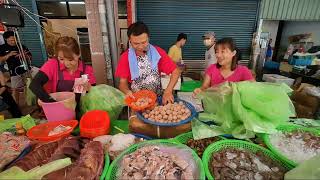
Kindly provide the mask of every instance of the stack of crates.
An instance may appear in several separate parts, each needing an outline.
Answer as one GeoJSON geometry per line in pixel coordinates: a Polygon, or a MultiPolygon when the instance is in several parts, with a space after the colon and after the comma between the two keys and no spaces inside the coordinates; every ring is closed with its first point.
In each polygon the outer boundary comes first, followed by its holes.
{"type": "Polygon", "coordinates": [[[303,56],[299,56],[293,55],[289,60],[289,64],[297,66],[307,66],[312,64],[312,56],[310,55],[303,56]]]}

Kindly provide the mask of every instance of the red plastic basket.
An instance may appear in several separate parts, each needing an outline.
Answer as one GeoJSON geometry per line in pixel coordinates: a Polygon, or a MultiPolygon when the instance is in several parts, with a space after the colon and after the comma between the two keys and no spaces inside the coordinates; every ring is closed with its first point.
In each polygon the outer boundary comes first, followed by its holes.
{"type": "Polygon", "coordinates": [[[157,95],[152,91],[148,90],[141,90],[133,94],[133,97],[130,97],[130,96],[125,99],[125,103],[133,110],[136,111],[142,111],[149,108],[153,107],[155,104],[157,99],[157,95]],[[144,98],[146,97],[151,98],[152,102],[145,106],[138,106],[132,105],[132,102],[136,102],[139,98],[144,98]]]}
{"type": "Polygon", "coordinates": [[[77,120],[68,120],[64,121],[54,121],[42,124],[35,126],[28,130],[27,135],[29,139],[36,140],[40,141],[45,142],[53,141],[61,139],[61,138],[69,136],[75,127],[77,126],[78,122],[77,120]],[[58,134],[50,136],[48,136],[49,132],[59,125],[68,126],[72,127],[72,128],[68,130],[58,134]]]}
{"type": "Polygon", "coordinates": [[[100,110],[91,110],[93,111],[89,111],[83,115],[80,121],[80,136],[88,138],[94,138],[98,136],[104,135],[109,133],[110,129],[110,118],[107,112],[100,110]]]}

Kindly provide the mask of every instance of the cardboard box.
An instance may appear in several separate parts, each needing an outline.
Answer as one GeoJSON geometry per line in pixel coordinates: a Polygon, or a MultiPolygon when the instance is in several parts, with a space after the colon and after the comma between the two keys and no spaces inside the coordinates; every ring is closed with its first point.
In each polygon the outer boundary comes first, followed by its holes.
{"type": "Polygon", "coordinates": [[[281,62],[280,65],[279,70],[280,68],[280,71],[284,72],[288,72],[288,73],[292,72],[293,66],[289,64],[286,62],[281,62]]]}
{"type": "Polygon", "coordinates": [[[263,74],[263,76],[262,80],[267,82],[278,83],[284,83],[288,85],[288,86],[292,86],[295,80],[294,79],[283,76],[276,74],[263,74]]]}
{"type": "Polygon", "coordinates": [[[294,106],[295,106],[295,110],[298,118],[303,118],[314,119],[315,117],[315,112],[313,112],[313,109],[309,107],[299,104],[295,102],[293,102],[294,106]]]}
{"type": "Polygon", "coordinates": [[[317,98],[307,94],[304,92],[294,91],[290,98],[293,102],[297,115],[297,117],[301,118],[305,118],[314,119],[315,117],[315,115],[318,109],[320,104],[320,100],[317,98]]]}

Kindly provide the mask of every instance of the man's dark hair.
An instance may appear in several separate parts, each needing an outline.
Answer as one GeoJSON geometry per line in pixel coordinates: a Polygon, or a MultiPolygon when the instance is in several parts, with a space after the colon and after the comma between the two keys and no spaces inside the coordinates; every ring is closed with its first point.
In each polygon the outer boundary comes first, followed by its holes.
{"type": "Polygon", "coordinates": [[[188,40],[187,39],[187,35],[183,33],[180,33],[177,37],[177,42],[181,40],[182,39],[188,40]]]}
{"type": "Polygon", "coordinates": [[[149,35],[149,30],[147,26],[147,25],[140,21],[137,22],[132,24],[128,27],[128,29],[127,34],[130,39],[130,37],[131,35],[136,36],[138,36],[144,33],[146,33],[149,37],[150,33],[149,35]]]}
{"type": "Polygon", "coordinates": [[[14,32],[12,31],[6,31],[5,33],[4,31],[3,37],[4,39],[8,39],[9,37],[14,36],[14,32]]]}

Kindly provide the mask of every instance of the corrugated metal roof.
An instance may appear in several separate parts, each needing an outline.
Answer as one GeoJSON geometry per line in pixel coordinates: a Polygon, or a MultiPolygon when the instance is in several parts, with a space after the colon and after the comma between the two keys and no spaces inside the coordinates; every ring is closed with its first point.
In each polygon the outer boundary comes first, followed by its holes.
{"type": "Polygon", "coordinates": [[[320,0],[262,0],[261,3],[261,9],[260,18],[268,20],[308,20],[312,21],[316,20],[320,20],[320,0]]]}

